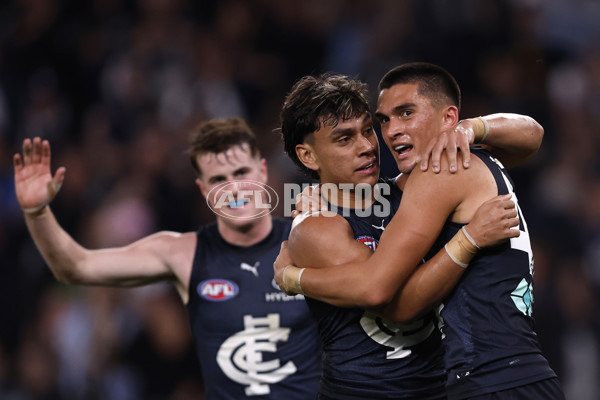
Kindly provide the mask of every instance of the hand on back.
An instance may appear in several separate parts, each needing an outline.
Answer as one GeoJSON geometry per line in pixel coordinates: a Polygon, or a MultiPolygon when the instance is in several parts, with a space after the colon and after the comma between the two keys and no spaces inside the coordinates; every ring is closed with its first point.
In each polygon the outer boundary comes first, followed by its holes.
{"type": "Polygon", "coordinates": [[[475,242],[476,246],[482,248],[497,245],[510,238],[517,237],[520,235],[519,224],[519,220],[515,202],[512,199],[511,194],[497,196],[483,203],[477,210],[471,221],[466,227],[468,233],[475,242]]]}

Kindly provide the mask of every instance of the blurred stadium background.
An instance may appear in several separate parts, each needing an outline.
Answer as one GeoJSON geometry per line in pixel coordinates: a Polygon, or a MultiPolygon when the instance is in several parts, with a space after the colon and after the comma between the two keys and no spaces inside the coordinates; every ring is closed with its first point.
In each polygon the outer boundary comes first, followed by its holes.
{"type": "MultiPolygon", "coordinates": [[[[0,399],[134,400],[139,399],[202,399],[202,384],[184,309],[168,284],[133,290],[68,287],[55,282],[29,237],[14,195],[12,157],[26,137],[40,136],[51,141],[54,167],[67,166],[66,182],[52,206],[63,226],[88,248],[124,244],[157,230],[189,231],[213,219],[193,183],[194,177],[185,152],[189,129],[202,118],[244,116],[258,134],[262,149],[270,164],[270,183],[278,189],[285,182],[304,182],[284,153],[276,130],[281,102],[295,80],[304,74],[333,71],[359,77],[368,83],[374,96],[378,79],[390,68],[407,60],[439,63],[453,73],[463,88],[463,118],[498,112],[528,113],[545,127],[543,147],[533,159],[512,172],[533,239],[535,266],[534,314],[543,349],[562,381],[569,400],[598,400],[600,392],[600,88],[600,0],[200,0],[5,0],[0,7],[0,399]]],[[[384,156],[383,174],[394,174],[394,163],[384,156]]]]}

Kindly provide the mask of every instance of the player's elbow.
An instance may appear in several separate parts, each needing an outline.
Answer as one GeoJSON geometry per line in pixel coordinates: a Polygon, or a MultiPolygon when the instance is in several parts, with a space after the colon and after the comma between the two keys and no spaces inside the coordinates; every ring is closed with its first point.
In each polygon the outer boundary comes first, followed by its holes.
{"type": "Polygon", "coordinates": [[[521,142],[521,151],[523,152],[523,156],[530,156],[534,154],[538,151],[541,146],[544,134],[544,128],[536,120],[531,117],[527,116],[522,116],[520,117],[523,122],[522,126],[522,130],[525,140],[521,142]]]}
{"type": "Polygon", "coordinates": [[[382,289],[371,288],[370,290],[364,291],[360,297],[363,303],[360,307],[367,308],[376,308],[385,306],[391,302],[395,294],[389,291],[382,289]]]}
{"type": "Polygon", "coordinates": [[[76,262],[72,260],[67,261],[63,260],[54,260],[50,259],[48,264],[54,276],[59,282],[70,285],[81,285],[86,283],[85,268],[85,263],[82,261],[76,262]]]}
{"type": "Polygon", "coordinates": [[[63,270],[56,269],[52,269],[53,274],[56,280],[64,284],[73,285],[78,285],[83,283],[83,279],[81,275],[76,271],[71,269],[63,270]]]}
{"type": "Polygon", "coordinates": [[[416,319],[421,316],[421,310],[418,310],[413,307],[405,306],[401,306],[396,309],[393,319],[395,322],[406,323],[410,322],[416,319]]]}
{"type": "Polygon", "coordinates": [[[532,119],[531,120],[531,134],[532,138],[531,151],[533,152],[537,152],[541,146],[544,134],[544,129],[541,124],[539,124],[536,120],[532,119]]]}

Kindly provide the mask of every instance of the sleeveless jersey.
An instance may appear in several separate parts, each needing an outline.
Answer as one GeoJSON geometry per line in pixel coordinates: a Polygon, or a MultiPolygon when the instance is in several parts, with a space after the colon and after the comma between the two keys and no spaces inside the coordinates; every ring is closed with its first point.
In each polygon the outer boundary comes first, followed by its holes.
{"type": "MultiPolygon", "coordinates": [[[[526,223],[517,204],[520,221],[520,236],[493,248],[481,250],[472,261],[458,284],[441,305],[443,341],[446,353],[445,357],[448,374],[447,391],[449,399],[460,399],[512,388],[556,376],[541,352],[532,318],[533,290],[533,257],[526,223]]],[[[495,159],[486,151],[480,148],[472,148],[472,153],[481,159],[493,174],[500,194],[513,193],[513,184],[500,162],[495,159]]],[[[447,221],[428,257],[432,257],[463,225],[447,221]]]]}
{"type": "MultiPolygon", "coordinates": [[[[446,376],[443,365],[441,340],[434,313],[406,325],[385,320],[359,308],[340,308],[307,297],[307,304],[318,320],[324,355],[322,379],[319,392],[328,398],[339,399],[445,399],[445,384],[446,376]]],[[[398,208],[402,193],[393,180],[380,180],[379,185],[388,185],[391,191],[369,209],[361,211],[337,207],[337,212],[344,217],[352,227],[356,240],[375,250],[384,229],[398,208]]]]}
{"type": "Polygon", "coordinates": [[[241,247],[229,244],[219,234],[216,223],[205,226],[197,232],[197,245],[189,287],[189,301],[187,307],[202,371],[207,400],[274,399],[292,399],[301,400],[312,399],[317,392],[320,373],[321,354],[316,324],[309,311],[303,296],[289,296],[280,291],[273,279],[273,264],[279,252],[281,242],[288,239],[291,223],[283,219],[273,218],[273,230],[263,241],[248,247],[241,247]]]}

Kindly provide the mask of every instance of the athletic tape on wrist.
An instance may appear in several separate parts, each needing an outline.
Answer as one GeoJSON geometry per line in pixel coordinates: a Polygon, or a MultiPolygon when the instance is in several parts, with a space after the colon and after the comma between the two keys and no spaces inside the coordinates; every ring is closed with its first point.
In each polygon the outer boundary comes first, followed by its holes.
{"type": "Polygon", "coordinates": [[[468,267],[468,264],[464,263],[457,259],[449,248],[448,244],[447,243],[444,247],[447,253],[452,260],[459,266],[465,269],[468,267]]]}
{"type": "Polygon", "coordinates": [[[486,119],[482,117],[478,117],[482,122],[484,126],[484,131],[483,135],[480,140],[479,143],[484,143],[489,133],[490,127],[489,129],[489,124],[486,119]]]}
{"type": "Polygon", "coordinates": [[[466,237],[472,245],[476,247],[478,250],[481,249],[467,231],[465,226],[464,226],[461,228],[466,237]]]}
{"type": "Polygon", "coordinates": [[[445,248],[446,251],[450,257],[455,263],[463,268],[466,268],[473,257],[477,252],[477,248],[467,237],[465,233],[467,231],[460,229],[451,240],[446,243],[445,248]]]}
{"type": "Polygon", "coordinates": [[[299,294],[305,295],[304,294],[304,293],[301,286],[301,279],[302,275],[304,272],[305,268],[301,268],[301,269],[298,275],[297,280],[297,285],[299,290],[299,294]]]}
{"type": "Polygon", "coordinates": [[[287,292],[286,277],[286,272],[290,265],[288,265],[284,267],[282,274],[282,281],[283,291],[286,292],[287,292]]]}
{"type": "Polygon", "coordinates": [[[305,268],[299,269],[293,265],[289,265],[284,268],[283,275],[283,284],[285,292],[289,294],[291,293],[298,294],[304,294],[301,287],[300,280],[305,268]]]}

